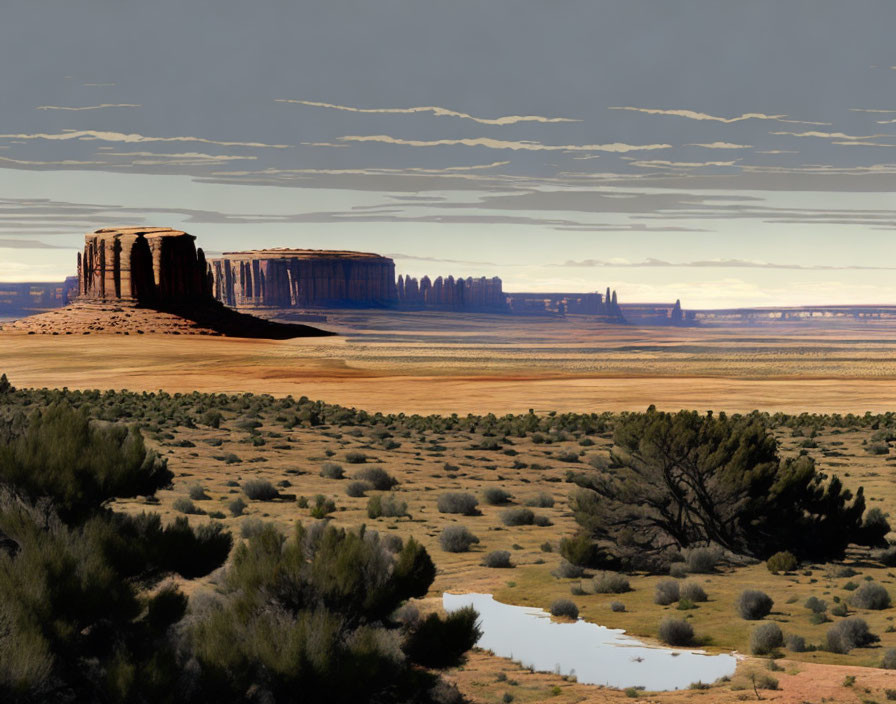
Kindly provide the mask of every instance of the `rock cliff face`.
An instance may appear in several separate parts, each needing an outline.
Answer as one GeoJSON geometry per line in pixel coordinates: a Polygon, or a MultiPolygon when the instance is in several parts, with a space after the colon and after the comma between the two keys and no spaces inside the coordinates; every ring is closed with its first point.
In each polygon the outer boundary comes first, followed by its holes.
{"type": "Polygon", "coordinates": [[[78,300],[86,302],[115,301],[131,302],[143,305],[162,305],[211,301],[212,291],[210,272],[202,250],[195,247],[193,236],[181,231],[165,228],[124,227],[101,229],[85,236],[84,254],[78,254],[78,300]]]}
{"type": "Polygon", "coordinates": [[[222,257],[211,259],[214,281],[214,296],[224,304],[236,307],[323,307],[332,306],[369,307],[394,305],[397,300],[393,260],[376,254],[344,251],[288,249],[269,249],[243,252],[225,253],[222,257]]]}
{"type": "Polygon", "coordinates": [[[451,276],[444,278],[440,276],[433,281],[426,275],[418,282],[416,278],[399,276],[397,286],[398,303],[404,307],[444,309],[449,310],[485,311],[503,312],[507,310],[507,303],[500,278],[455,278],[451,276]]]}

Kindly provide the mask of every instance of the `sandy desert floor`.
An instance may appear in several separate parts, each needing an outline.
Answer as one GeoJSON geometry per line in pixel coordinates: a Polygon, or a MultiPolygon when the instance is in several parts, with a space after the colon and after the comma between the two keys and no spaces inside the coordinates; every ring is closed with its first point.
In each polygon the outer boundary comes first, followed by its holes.
{"type": "Polygon", "coordinates": [[[780,324],[754,328],[645,328],[599,325],[585,317],[537,318],[479,315],[348,312],[333,315],[323,327],[341,333],[335,338],[274,341],[162,335],[29,335],[13,332],[0,332],[0,366],[18,385],[177,391],[246,392],[301,395],[370,410],[413,413],[498,413],[557,410],[576,411],[642,409],[653,403],[661,408],[711,408],[731,411],[848,412],[881,411],[892,408],[896,393],[896,326],[880,323],[837,323],[827,327],[806,323],[780,324]]]}

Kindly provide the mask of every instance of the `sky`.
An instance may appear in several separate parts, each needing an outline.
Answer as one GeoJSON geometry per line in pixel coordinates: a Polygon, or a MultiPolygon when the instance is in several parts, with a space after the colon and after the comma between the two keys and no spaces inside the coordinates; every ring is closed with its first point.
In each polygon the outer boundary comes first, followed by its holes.
{"type": "Polygon", "coordinates": [[[398,274],[501,276],[509,291],[591,291],[614,287],[622,302],[681,301],[684,308],[896,302],[896,4],[889,0],[586,0],[254,0],[40,0],[4,0],[0,13],[0,281],[48,281],[70,275],[85,233],[107,225],[142,224],[186,229],[208,253],[275,246],[372,250],[395,258],[398,274]]]}

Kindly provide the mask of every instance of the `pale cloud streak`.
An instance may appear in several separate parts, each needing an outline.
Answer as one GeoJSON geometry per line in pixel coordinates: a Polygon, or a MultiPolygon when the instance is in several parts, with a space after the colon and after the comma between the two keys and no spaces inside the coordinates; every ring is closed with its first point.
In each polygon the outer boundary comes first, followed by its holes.
{"type": "Polygon", "coordinates": [[[66,130],[60,133],[26,133],[0,134],[0,138],[14,140],[38,140],[61,141],[77,140],[82,141],[99,141],[129,143],[171,142],[191,142],[211,144],[222,146],[234,146],[283,149],[290,148],[290,145],[280,144],[269,144],[257,142],[239,142],[219,141],[196,137],[151,137],[135,133],[125,133],[109,131],[87,130],[66,130]]]}
{"type": "Polygon", "coordinates": [[[435,116],[444,117],[455,117],[474,121],[481,124],[502,126],[524,122],[551,123],[559,123],[580,122],[581,120],[559,117],[547,117],[531,115],[522,116],[512,115],[495,118],[486,118],[476,117],[469,114],[437,106],[425,106],[405,108],[363,108],[296,99],[282,99],[275,99],[275,102],[300,104],[313,107],[325,108],[356,113],[377,114],[410,114],[429,113],[435,116]]]}
{"type": "Polygon", "coordinates": [[[622,143],[594,144],[590,145],[546,145],[539,142],[527,141],[508,141],[489,138],[444,139],[436,140],[414,140],[397,138],[386,135],[351,135],[338,138],[342,141],[351,142],[373,142],[418,147],[454,146],[459,145],[473,147],[483,147],[493,149],[507,149],[517,151],[598,151],[623,153],[631,151],[668,149],[673,146],[669,144],[657,144],[633,145],[622,143]]]}
{"type": "Polygon", "coordinates": [[[128,104],[124,103],[112,104],[104,104],[76,107],[46,105],[36,107],[37,110],[64,111],[89,111],[110,108],[137,108],[142,106],[139,104],[128,104]]]}
{"type": "Polygon", "coordinates": [[[649,114],[683,117],[689,119],[714,121],[729,124],[752,119],[765,120],[802,124],[825,125],[830,123],[786,119],[787,114],[772,115],[761,113],[745,113],[739,116],[727,118],[687,109],[666,109],[644,108],[628,106],[613,106],[608,109],[639,112],[649,114]]]}
{"type": "Polygon", "coordinates": [[[688,146],[693,146],[711,149],[748,149],[752,148],[752,145],[746,145],[717,141],[710,143],[696,143],[685,145],[688,146]]]}

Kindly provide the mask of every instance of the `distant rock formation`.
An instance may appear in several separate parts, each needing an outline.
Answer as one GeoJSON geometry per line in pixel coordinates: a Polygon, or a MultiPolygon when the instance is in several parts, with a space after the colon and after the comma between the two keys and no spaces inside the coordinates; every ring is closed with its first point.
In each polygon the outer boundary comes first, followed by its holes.
{"type": "Polygon", "coordinates": [[[514,314],[533,315],[562,315],[571,314],[601,317],[604,321],[618,323],[625,322],[625,317],[617,298],[616,292],[607,288],[605,296],[597,292],[587,293],[550,293],[546,292],[524,293],[507,293],[509,307],[514,314]]]}
{"type": "Polygon", "coordinates": [[[330,335],[331,333],[308,326],[275,322],[237,312],[216,301],[213,296],[213,277],[202,250],[195,247],[193,235],[167,228],[124,227],[102,229],[86,235],[84,251],[78,254],[77,296],[72,304],[43,314],[26,317],[0,326],[4,332],[35,334],[145,334],[149,333],[211,335],[276,339],[330,335]]]}
{"type": "Polygon", "coordinates": [[[289,249],[272,249],[225,253],[222,257],[210,259],[214,281],[213,293],[216,299],[233,307],[267,307],[280,308],[303,307],[384,307],[394,305],[397,301],[393,260],[378,254],[344,251],[289,249]]]}
{"type": "Polygon", "coordinates": [[[83,254],[78,255],[78,301],[108,301],[117,300],[145,305],[163,305],[212,300],[212,280],[202,249],[196,249],[193,236],[181,231],[168,228],[123,227],[100,229],[86,236],[83,254]]]}
{"type": "Polygon", "coordinates": [[[416,278],[399,276],[397,284],[397,293],[398,301],[401,307],[454,310],[504,312],[508,310],[501,278],[470,278],[438,277],[433,281],[426,275],[418,282],[416,278]]]}

